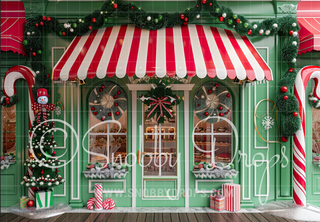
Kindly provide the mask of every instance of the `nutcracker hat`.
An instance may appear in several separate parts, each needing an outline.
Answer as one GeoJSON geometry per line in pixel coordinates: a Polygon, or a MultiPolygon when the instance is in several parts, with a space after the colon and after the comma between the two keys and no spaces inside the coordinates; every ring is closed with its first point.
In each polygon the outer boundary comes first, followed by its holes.
{"type": "Polygon", "coordinates": [[[49,97],[48,92],[47,94],[47,89],[43,88],[39,88],[37,91],[37,98],[41,96],[45,96],[49,97]]]}

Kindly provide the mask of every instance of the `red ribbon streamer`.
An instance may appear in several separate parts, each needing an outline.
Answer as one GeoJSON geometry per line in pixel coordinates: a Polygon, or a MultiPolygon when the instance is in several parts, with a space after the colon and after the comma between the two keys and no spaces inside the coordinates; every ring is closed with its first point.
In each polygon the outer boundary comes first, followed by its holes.
{"type": "Polygon", "coordinates": [[[150,100],[155,101],[150,103],[150,106],[155,105],[152,109],[147,116],[148,119],[150,116],[159,105],[160,109],[160,114],[157,119],[157,122],[163,115],[163,111],[162,107],[169,113],[172,118],[173,116],[172,112],[163,104],[171,105],[172,104],[168,101],[164,101],[168,99],[168,97],[164,97],[163,99],[158,98],[158,101],[157,99],[149,98],[150,100]]]}

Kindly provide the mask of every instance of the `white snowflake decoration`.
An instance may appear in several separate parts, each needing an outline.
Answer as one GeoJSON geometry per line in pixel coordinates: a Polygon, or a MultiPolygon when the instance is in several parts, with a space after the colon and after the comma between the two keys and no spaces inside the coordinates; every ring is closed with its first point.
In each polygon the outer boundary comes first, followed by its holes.
{"type": "Polygon", "coordinates": [[[265,116],[263,120],[262,119],[262,124],[264,128],[264,130],[268,130],[272,128],[274,124],[274,119],[270,116],[265,116]]]}

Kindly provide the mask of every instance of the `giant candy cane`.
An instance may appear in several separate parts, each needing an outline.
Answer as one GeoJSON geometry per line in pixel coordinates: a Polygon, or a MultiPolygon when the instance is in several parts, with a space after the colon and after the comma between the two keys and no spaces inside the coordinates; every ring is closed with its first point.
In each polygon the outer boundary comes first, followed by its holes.
{"type": "Polygon", "coordinates": [[[301,120],[301,124],[300,128],[294,135],[293,160],[293,199],[296,204],[302,205],[306,205],[306,176],[305,150],[305,122],[306,90],[307,84],[310,79],[314,79],[314,96],[320,99],[320,89],[319,85],[320,75],[320,66],[308,66],[301,69],[297,75],[295,82],[294,89],[294,93],[298,101],[299,105],[299,112],[301,120]]]}
{"type": "MultiPolygon", "coordinates": [[[[16,89],[15,85],[17,80],[20,79],[24,79],[27,81],[28,85],[29,115],[29,130],[32,126],[32,123],[35,117],[34,112],[31,108],[31,104],[35,103],[34,102],[33,94],[32,92],[32,88],[35,82],[35,72],[29,68],[25,66],[17,65],[19,66],[14,66],[8,69],[5,75],[3,82],[3,91],[6,96],[11,97],[16,93],[16,89]]],[[[34,200],[34,192],[35,188],[29,188],[28,191],[28,197],[32,200],[34,200]]],[[[32,176],[32,168],[29,167],[28,170],[29,175],[32,176]]]]}

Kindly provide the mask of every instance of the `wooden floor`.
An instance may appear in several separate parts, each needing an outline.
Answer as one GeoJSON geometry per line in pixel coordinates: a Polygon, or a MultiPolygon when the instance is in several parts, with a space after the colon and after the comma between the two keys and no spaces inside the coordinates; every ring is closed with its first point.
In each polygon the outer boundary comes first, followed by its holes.
{"type": "Polygon", "coordinates": [[[51,222],[55,221],[70,222],[89,222],[93,221],[98,222],[102,221],[111,222],[172,222],[209,222],[213,221],[222,222],[267,222],[271,221],[278,222],[295,222],[295,220],[286,219],[279,217],[273,216],[269,214],[263,213],[68,213],[60,215],[55,217],[44,219],[37,220],[33,220],[12,214],[8,213],[1,213],[1,222],[15,222],[19,221],[26,222],[31,222],[35,221],[39,222],[46,221],[51,222]]]}

